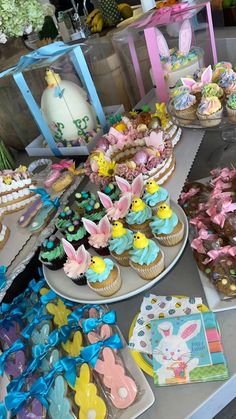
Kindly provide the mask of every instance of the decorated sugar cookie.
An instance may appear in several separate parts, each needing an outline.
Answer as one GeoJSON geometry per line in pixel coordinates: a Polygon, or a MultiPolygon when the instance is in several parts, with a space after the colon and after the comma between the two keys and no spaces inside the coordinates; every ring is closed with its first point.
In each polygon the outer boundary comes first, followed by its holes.
{"type": "Polygon", "coordinates": [[[82,341],[83,341],[81,332],[80,331],[76,331],[73,336],[72,340],[67,340],[66,344],[62,342],[61,344],[63,349],[67,352],[69,356],[76,357],[79,355],[82,348],[82,341]]]}
{"type": "Polygon", "coordinates": [[[67,390],[67,386],[66,382],[63,377],[61,375],[57,376],[53,385],[48,394],[48,398],[49,406],[48,412],[51,419],[75,419],[75,416],[72,411],[72,407],[70,402],[66,395],[67,390]]]}
{"type": "Polygon", "coordinates": [[[54,324],[59,328],[64,325],[66,325],[68,324],[68,320],[67,318],[68,316],[71,312],[72,311],[68,309],[60,298],[58,298],[57,303],[58,304],[48,303],[46,307],[46,308],[48,312],[54,316],[53,319],[54,324]]]}

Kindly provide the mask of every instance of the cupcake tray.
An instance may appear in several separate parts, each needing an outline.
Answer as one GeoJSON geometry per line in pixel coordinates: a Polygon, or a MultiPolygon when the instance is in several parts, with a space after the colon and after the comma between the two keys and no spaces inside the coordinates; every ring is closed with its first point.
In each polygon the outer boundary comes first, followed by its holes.
{"type": "MultiPolygon", "coordinates": [[[[17,222],[20,217],[25,211],[25,209],[5,216],[4,215],[2,223],[10,227],[10,236],[4,247],[0,252],[0,265],[5,265],[7,268],[7,283],[5,287],[0,290],[0,302],[1,302],[7,290],[11,285],[14,280],[25,268],[45,238],[52,234],[55,229],[55,220],[62,208],[66,205],[71,194],[77,189],[83,178],[78,176],[70,187],[60,194],[60,205],[57,212],[45,229],[38,234],[31,234],[28,229],[19,227],[17,222]]],[[[52,197],[55,198],[56,195],[52,197]]]]}
{"type": "MultiPolygon", "coordinates": [[[[206,275],[198,268],[197,264],[196,264],[204,291],[209,309],[213,311],[214,312],[219,312],[234,309],[236,308],[236,298],[228,298],[223,295],[224,294],[219,293],[212,283],[210,281],[206,275]]],[[[210,177],[206,177],[198,180],[196,180],[196,182],[207,183],[210,179],[210,177]]]]}
{"type": "MultiPolygon", "coordinates": [[[[164,251],[165,259],[165,270],[153,280],[145,280],[139,277],[135,271],[130,267],[125,267],[119,266],[121,271],[122,285],[119,291],[110,297],[103,297],[92,290],[86,285],[84,286],[78,286],[71,280],[67,277],[62,269],[53,272],[43,265],[44,276],[49,286],[59,295],[70,300],[82,303],[110,303],[127,299],[151,288],[158,282],[165,277],[178,261],[182,254],[188,238],[188,224],[187,219],[182,209],[178,204],[171,202],[172,207],[184,225],[185,230],[182,242],[172,247],[159,246],[164,251]]],[[[96,253],[91,251],[91,253],[95,255],[96,253]]]]}

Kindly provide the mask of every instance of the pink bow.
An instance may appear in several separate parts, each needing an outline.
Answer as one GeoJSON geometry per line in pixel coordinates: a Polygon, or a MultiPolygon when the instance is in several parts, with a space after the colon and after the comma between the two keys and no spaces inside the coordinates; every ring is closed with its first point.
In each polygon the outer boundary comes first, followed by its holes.
{"type": "Polygon", "coordinates": [[[198,216],[190,220],[190,224],[194,225],[196,226],[198,230],[203,229],[207,228],[206,227],[206,225],[208,221],[208,219],[206,218],[204,219],[203,217],[201,218],[198,216]],[[204,224],[204,223],[206,220],[206,224],[204,224]]]}
{"type": "Polygon", "coordinates": [[[220,171],[216,169],[211,172],[211,174],[214,176],[218,176],[214,179],[212,179],[212,183],[214,183],[214,184],[219,181],[223,179],[224,180],[228,181],[232,179],[236,176],[236,169],[224,168],[220,171]]]}
{"type": "Polygon", "coordinates": [[[182,192],[180,196],[180,199],[181,203],[185,203],[187,199],[188,200],[191,197],[197,194],[200,190],[200,188],[192,188],[187,192],[182,192]]]}
{"type": "Polygon", "coordinates": [[[60,170],[67,169],[71,166],[72,166],[73,162],[73,160],[62,160],[58,163],[56,163],[51,165],[52,169],[56,170],[60,170]]]}
{"type": "Polygon", "coordinates": [[[228,255],[234,257],[236,256],[236,246],[230,247],[232,246],[225,246],[218,249],[209,251],[207,254],[208,255],[210,259],[207,262],[207,263],[212,260],[214,260],[220,256],[223,255],[228,255]]]}
{"type": "Polygon", "coordinates": [[[227,198],[226,198],[222,205],[220,213],[217,214],[213,216],[213,222],[217,224],[222,228],[224,227],[225,219],[226,214],[232,212],[236,210],[236,203],[232,203],[231,199],[227,198]]]}
{"type": "Polygon", "coordinates": [[[206,252],[204,247],[202,243],[203,240],[207,240],[210,236],[215,236],[211,234],[210,234],[203,228],[199,231],[198,235],[199,234],[197,238],[192,241],[191,246],[193,249],[197,250],[198,253],[205,254],[206,252]]]}
{"type": "Polygon", "coordinates": [[[214,186],[214,188],[223,190],[226,189],[230,188],[232,185],[233,184],[224,182],[220,179],[215,182],[213,182],[214,186]]]}

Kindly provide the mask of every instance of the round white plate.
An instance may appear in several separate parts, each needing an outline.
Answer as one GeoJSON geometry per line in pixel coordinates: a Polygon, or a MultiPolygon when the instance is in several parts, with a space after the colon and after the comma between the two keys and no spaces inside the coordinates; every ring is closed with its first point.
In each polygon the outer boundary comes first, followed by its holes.
{"type": "Polygon", "coordinates": [[[43,270],[45,278],[49,286],[59,295],[70,300],[81,303],[96,303],[100,304],[107,303],[111,303],[129,298],[151,288],[164,277],[165,277],[170,270],[174,267],[181,255],[185,247],[188,237],[188,225],[186,216],[181,207],[172,201],[171,206],[178,217],[184,224],[185,230],[182,242],[172,247],[167,247],[161,246],[165,256],[165,269],[161,274],[151,281],[144,280],[138,276],[136,272],[132,268],[120,266],[122,282],[122,285],[119,291],[110,297],[103,297],[92,290],[86,285],[84,286],[78,286],[66,276],[63,270],[52,271],[43,265],[43,270]]]}

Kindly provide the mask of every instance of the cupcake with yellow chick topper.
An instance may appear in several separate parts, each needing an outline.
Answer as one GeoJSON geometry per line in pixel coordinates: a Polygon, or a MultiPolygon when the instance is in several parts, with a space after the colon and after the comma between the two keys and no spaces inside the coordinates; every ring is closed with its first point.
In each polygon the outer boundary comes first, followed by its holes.
{"type": "Polygon", "coordinates": [[[109,249],[111,254],[117,261],[120,265],[125,266],[129,266],[129,258],[130,260],[129,251],[132,249],[133,245],[133,232],[129,230],[124,227],[122,222],[116,220],[113,224],[112,228],[111,239],[109,242],[109,249]]]}
{"type": "Polygon", "coordinates": [[[157,182],[153,179],[151,179],[146,182],[144,194],[142,198],[145,203],[152,208],[153,212],[154,211],[158,208],[157,207],[159,204],[164,202],[169,203],[169,192],[164,188],[159,186],[157,182]]]}
{"type": "Polygon", "coordinates": [[[183,239],[184,233],[184,224],[180,221],[175,213],[174,213],[169,205],[165,203],[158,205],[158,209],[156,214],[153,218],[153,220],[150,224],[154,236],[162,245],[167,246],[173,246],[179,243],[183,239]]]}
{"type": "Polygon", "coordinates": [[[133,197],[132,204],[129,212],[126,217],[126,222],[130,229],[135,232],[139,231],[143,233],[148,237],[152,237],[153,235],[152,233],[149,225],[152,217],[152,211],[150,207],[141,199],[137,197],[133,197]]]}
{"type": "Polygon", "coordinates": [[[88,269],[86,273],[87,284],[91,289],[97,293],[102,296],[110,296],[116,293],[120,289],[121,285],[121,279],[119,267],[110,259],[106,258],[102,258],[98,256],[94,256],[91,258],[91,262],[88,269]]]}
{"type": "Polygon", "coordinates": [[[145,235],[138,231],[134,236],[133,244],[133,248],[130,252],[130,265],[138,274],[142,278],[146,280],[151,280],[157,277],[164,269],[164,255],[162,251],[156,243],[152,240],[148,239],[145,235]]]}

